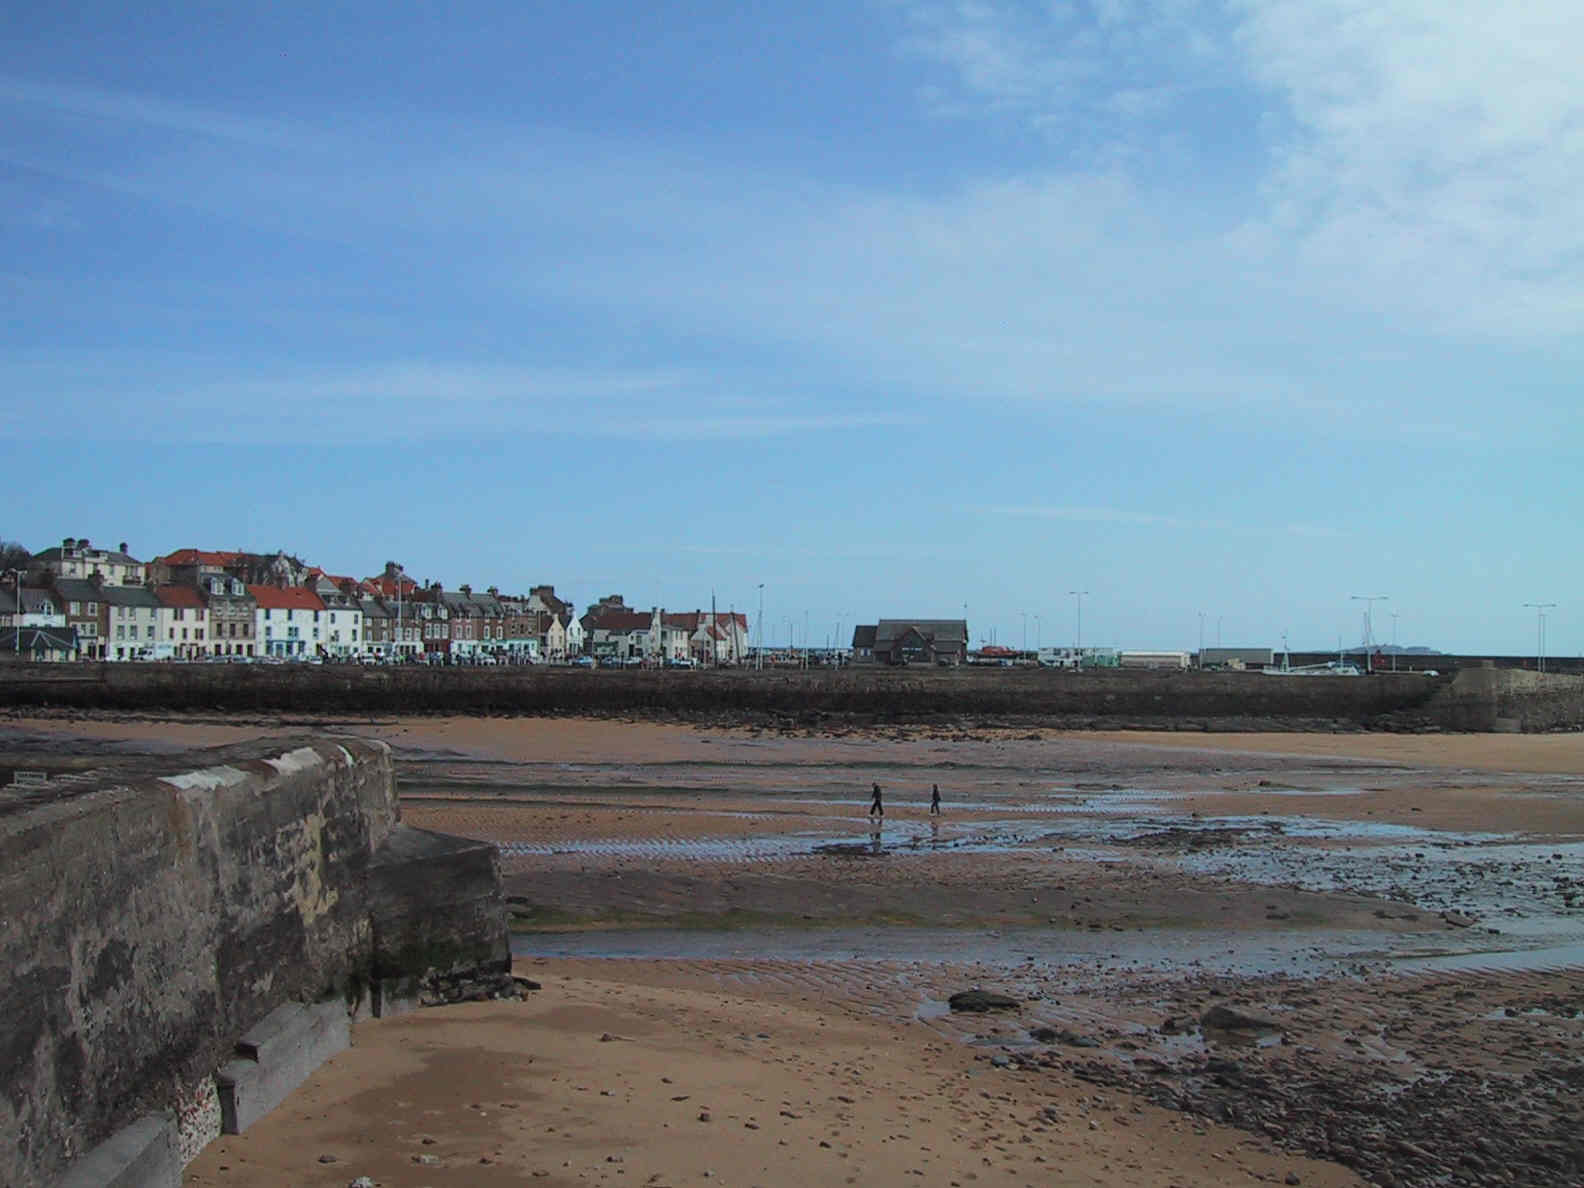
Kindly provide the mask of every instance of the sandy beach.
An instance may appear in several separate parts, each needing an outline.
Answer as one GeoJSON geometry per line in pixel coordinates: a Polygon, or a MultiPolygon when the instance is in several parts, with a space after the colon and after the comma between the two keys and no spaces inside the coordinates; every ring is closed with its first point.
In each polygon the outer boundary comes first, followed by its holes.
{"type": "Polygon", "coordinates": [[[76,719],[10,719],[12,746],[119,750],[213,745],[310,726],[383,738],[395,748],[406,822],[500,844],[519,972],[541,984],[525,1001],[480,1003],[358,1025],[353,1044],[261,1125],[215,1143],[187,1170],[188,1183],[345,1185],[365,1174],[381,1185],[653,1183],[790,1184],[1558,1184],[1584,1168],[1574,1081],[1584,1042],[1584,737],[1574,736],[1083,734],[974,728],[788,732],[570,720],[424,719],[366,721],[76,719]],[[1007,1013],[953,1013],[945,999],[972,986],[1006,993],[1020,1005],[1007,1013]],[[1219,1006],[1260,1025],[1230,1032],[1203,1022],[1219,1006]],[[883,823],[866,814],[872,784],[886,789],[883,823]],[[945,813],[928,814],[930,785],[942,787],[945,813]]]}

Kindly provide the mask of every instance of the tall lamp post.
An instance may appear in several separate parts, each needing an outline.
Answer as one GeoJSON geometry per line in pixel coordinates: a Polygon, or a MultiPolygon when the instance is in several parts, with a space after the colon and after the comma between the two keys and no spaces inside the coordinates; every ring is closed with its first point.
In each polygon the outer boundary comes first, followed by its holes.
{"type": "Polygon", "coordinates": [[[404,568],[398,564],[396,570],[397,615],[395,643],[393,650],[393,658],[399,663],[402,659],[402,607],[404,568]]]}
{"type": "Polygon", "coordinates": [[[1076,600],[1075,645],[1075,658],[1081,668],[1081,635],[1082,613],[1082,598],[1090,592],[1077,590],[1068,591],[1070,596],[1074,596],[1076,600]]]}
{"type": "Polygon", "coordinates": [[[1555,608],[1557,604],[1553,602],[1527,603],[1523,605],[1537,610],[1537,670],[1543,673],[1545,669],[1545,611],[1555,608]]]}
{"type": "Polygon", "coordinates": [[[1380,595],[1368,596],[1355,596],[1350,596],[1351,600],[1362,601],[1366,603],[1363,646],[1364,658],[1364,669],[1367,674],[1371,670],[1369,650],[1372,642],[1373,628],[1373,606],[1375,602],[1388,600],[1389,596],[1380,595]]]}
{"type": "Polygon", "coordinates": [[[1391,613],[1393,625],[1392,644],[1393,650],[1391,668],[1394,673],[1397,669],[1398,639],[1398,621],[1400,612],[1394,609],[1391,613]]]}
{"type": "Polygon", "coordinates": [[[14,579],[15,610],[13,619],[15,632],[14,645],[14,656],[17,662],[21,663],[20,638],[21,620],[24,612],[23,608],[22,571],[17,568],[7,571],[14,579]]]}
{"type": "Polygon", "coordinates": [[[757,585],[759,595],[758,626],[758,645],[756,649],[755,664],[756,671],[762,670],[763,662],[764,632],[764,594],[765,584],[762,582],[757,585]]]}

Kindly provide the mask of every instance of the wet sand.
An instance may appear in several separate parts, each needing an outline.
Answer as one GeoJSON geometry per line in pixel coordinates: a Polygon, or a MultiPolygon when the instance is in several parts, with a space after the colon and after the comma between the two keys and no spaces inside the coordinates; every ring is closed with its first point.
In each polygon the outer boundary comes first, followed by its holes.
{"type": "MultiPolygon", "coordinates": [[[[874,1183],[1301,1184],[1557,1184],[1584,1179],[1575,1077],[1584,1038],[1584,736],[1088,734],[943,728],[799,733],[563,720],[415,719],[316,724],[387,739],[396,749],[405,821],[500,842],[521,971],[544,983],[526,1004],[481,1004],[359,1026],[354,1047],[250,1134],[216,1143],[188,1171],[190,1184],[343,1184],[363,1173],[384,1184],[629,1183],[874,1183]],[[1009,1016],[952,1015],[944,997],[974,984],[1008,992],[1024,1004],[1009,1016]],[[1259,1036],[1215,1035],[1199,1018],[1224,1003],[1280,1024],[1259,1036]],[[887,816],[877,838],[865,811],[871,782],[886,788],[887,816]],[[931,783],[946,797],[942,821],[926,814],[931,783]]],[[[89,735],[105,746],[210,745],[304,726],[280,721],[150,721],[10,719],[8,732],[46,746],[89,735]]]]}

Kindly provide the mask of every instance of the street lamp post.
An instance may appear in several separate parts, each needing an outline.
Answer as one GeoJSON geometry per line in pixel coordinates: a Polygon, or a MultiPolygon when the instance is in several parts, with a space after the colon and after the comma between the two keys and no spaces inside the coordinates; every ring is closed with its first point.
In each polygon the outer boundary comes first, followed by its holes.
{"type": "Polygon", "coordinates": [[[1081,668],[1081,636],[1082,614],[1082,598],[1090,592],[1077,590],[1068,591],[1070,596],[1074,596],[1076,600],[1075,643],[1075,658],[1081,668]]]}
{"type": "Polygon", "coordinates": [[[1545,669],[1545,612],[1549,609],[1555,608],[1557,604],[1553,602],[1544,603],[1525,603],[1525,607],[1534,608],[1537,612],[1537,670],[1543,673],[1545,669]]]}
{"type": "Polygon", "coordinates": [[[17,662],[21,663],[20,638],[21,620],[23,616],[23,593],[22,586],[23,572],[18,569],[13,569],[7,572],[14,578],[14,594],[15,598],[14,619],[14,657],[17,662]]]}
{"type": "Polygon", "coordinates": [[[756,671],[762,670],[763,662],[764,630],[764,593],[765,585],[762,581],[757,587],[759,592],[758,631],[758,645],[756,649],[755,664],[756,671]]]}
{"type": "Polygon", "coordinates": [[[1364,596],[1350,596],[1351,600],[1362,601],[1366,603],[1363,646],[1364,660],[1364,669],[1367,674],[1371,670],[1369,649],[1372,641],[1373,629],[1373,603],[1388,600],[1389,596],[1382,595],[1364,596]]]}
{"type": "Polygon", "coordinates": [[[1198,661],[1198,666],[1202,669],[1204,666],[1203,656],[1204,646],[1205,612],[1199,610],[1198,614],[1199,624],[1198,661]]]}
{"type": "Polygon", "coordinates": [[[399,662],[402,658],[402,610],[403,582],[404,570],[402,566],[396,565],[396,572],[397,614],[396,633],[393,655],[394,659],[399,662]]]}
{"type": "Polygon", "coordinates": [[[1022,637],[1021,652],[1026,654],[1027,650],[1027,636],[1028,612],[1024,611],[1020,611],[1022,622],[1022,637]]]}
{"type": "Polygon", "coordinates": [[[1041,616],[1037,614],[1034,617],[1036,629],[1036,653],[1042,650],[1041,616]]]}
{"type": "Polygon", "coordinates": [[[1392,645],[1393,649],[1391,669],[1394,673],[1397,669],[1398,637],[1398,621],[1400,612],[1394,609],[1391,613],[1393,624],[1392,645]]]}

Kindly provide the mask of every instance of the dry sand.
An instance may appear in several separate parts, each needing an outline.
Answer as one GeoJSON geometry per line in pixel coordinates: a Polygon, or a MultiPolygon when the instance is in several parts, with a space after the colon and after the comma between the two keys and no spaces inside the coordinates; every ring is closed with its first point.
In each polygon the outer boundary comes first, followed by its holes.
{"type": "Polygon", "coordinates": [[[989,1065],[919,1026],[857,1019],[847,1011],[553,973],[527,1002],[460,1006],[357,1027],[354,1048],[326,1065],[276,1113],[242,1136],[219,1139],[187,1171],[188,1185],[344,1185],[361,1174],[381,1185],[787,1185],[1203,1185],[1284,1180],[1290,1175],[1315,1188],[1361,1182],[1345,1169],[1276,1152],[1267,1141],[1137,1102],[1128,1095],[989,1065]]]}

